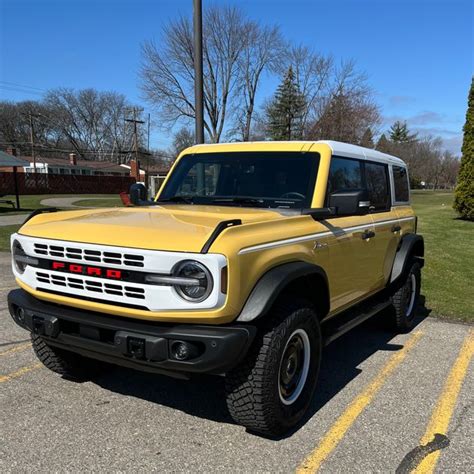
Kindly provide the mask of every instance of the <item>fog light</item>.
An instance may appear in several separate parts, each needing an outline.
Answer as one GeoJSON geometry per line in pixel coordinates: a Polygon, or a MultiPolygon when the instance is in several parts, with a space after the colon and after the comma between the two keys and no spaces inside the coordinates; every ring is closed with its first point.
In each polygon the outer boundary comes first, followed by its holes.
{"type": "Polygon", "coordinates": [[[189,342],[183,341],[173,341],[170,346],[170,350],[172,358],[182,361],[191,359],[195,357],[199,354],[199,349],[193,344],[189,342]]]}
{"type": "Polygon", "coordinates": [[[15,311],[17,319],[20,323],[24,323],[25,319],[25,313],[23,308],[19,307],[17,307],[16,311],[15,311]]]}

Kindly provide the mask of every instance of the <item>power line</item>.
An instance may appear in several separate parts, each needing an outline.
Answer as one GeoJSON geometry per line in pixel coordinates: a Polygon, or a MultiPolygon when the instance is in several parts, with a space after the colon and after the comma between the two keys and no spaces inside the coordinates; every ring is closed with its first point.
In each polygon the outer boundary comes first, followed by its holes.
{"type": "Polygon", "coordinates": [[[43,92],[46,90],[32,86],[19,84],[19,83],[12,82],[0,80],[0,83],[5,84],[10,86],[14,86],[23,88],[32,89],[43,92]]]}
{"type": "Polygon", "coordinates": [[[21,89],[11,86],[4,85],[0,84],[0,89],[13,92],[18,92],[35,95],[41,96],[45,95],[43,93],[32,90],[29,90],[21,89]]]}

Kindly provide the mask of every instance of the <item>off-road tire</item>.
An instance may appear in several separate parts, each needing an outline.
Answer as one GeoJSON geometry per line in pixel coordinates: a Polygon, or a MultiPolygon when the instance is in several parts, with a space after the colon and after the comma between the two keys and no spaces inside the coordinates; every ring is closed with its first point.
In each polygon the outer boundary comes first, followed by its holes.
{"type": "Polygon", "coordinates": [[[321,357],[321,332],[316,313],[308,301],[285,298],[276,303],[272,311],[272,316],[266,317],[247,356],[242,363],[226,375],[226,397],[228,409],[233,419],[250,430],[268,436],[277,436],[286,432],[297,424],[304,416],[311,402],[318,377],[321,357]],[[307,334],[310,346],[309,359],[309,368],[304,385],[298,397],[289,406],[281,401],[280,377],[280,366],[284,352],[291,336],[300,329],[307,334]]]}
{"type": "Polygon", "coordinates": [[[421,268],[419,264],[416,260],[413,260],[410,265],[402,285],[398,287],[391,297],[394,315],[393,321],[396,330],[402,333],[409,332],[413,327],[420,294],[421,284],[421,268]],[[412,295],[412,285],[415,284],[414,295],[412,295]],[[413,296],[413,302],[411,299],[413,296]]]}
{"type": "Polygon", "coordinates": [[[43,337],[32,333],[31,336],[32,345],[35,353],[39,360],[50,370],[67,378],[75,380],[87,380],[101,372],[105,365],[99,361],[92,360],[71,352],[47,344],[43,337]]]}

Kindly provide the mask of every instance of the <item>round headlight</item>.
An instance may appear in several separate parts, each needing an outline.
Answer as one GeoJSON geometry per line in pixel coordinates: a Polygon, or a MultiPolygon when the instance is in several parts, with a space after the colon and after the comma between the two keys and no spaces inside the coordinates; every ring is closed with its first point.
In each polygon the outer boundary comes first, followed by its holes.
{"type": "Polygon", "coordinates": [[[26,260],[26,255],[20,243],[16,240],[13,242],[12,249],[12,255],[14,264],[17,271],[21,274],[23,274],[27,265],[26,260]]]}
{"type": "Polygon", "coordinates": [[[211,293],[213,286],[213,280],[210,271],[202,264],[198,262],[190,260],[180,262],[176,265],[173,271],[173,275],[176,277],[189,279],[189,285],[176,285],[174,286],[178,294],[183,298],[189,301],[200,302],[206,299],[211,293]]]}

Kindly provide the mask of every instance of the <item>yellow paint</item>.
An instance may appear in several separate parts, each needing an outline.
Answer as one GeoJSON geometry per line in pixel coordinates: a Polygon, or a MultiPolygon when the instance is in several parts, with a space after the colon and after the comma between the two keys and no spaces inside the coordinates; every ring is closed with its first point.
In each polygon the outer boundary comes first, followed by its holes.
{"type": "MultiPolygon", "coordinates": [[[[433,439],[435,434],[447,434],[449,424],[455,408],[457,399],[460,391],[470,363],[474,353],[474,331],[470,330],[461,348],[458,356],[449,374],[437,403],[434,409],[429,423],[425,433],[421,440],[420,444],[425,445],[433,439]]],[[[433,473],[440,455],[441,451],[437,450],[423,459],[413,472],[418,473],[433,473]]]]}
{"type": "Polygon", "coordinates": [[[40,363],[37,363],[32,365],[23,367],[14,372],[4,375],[0,375],[0,383],[3,383],[22,376],[27,373],[34,370],[38,369],[44,365],[40,363]]]}
{"type": "MultiPolygon", "coordinates": [[[[189,252],[198,254],[219,221],[238,218],[244,224],[231,227],[223,231],[211,247],[210,252],[224,255],[228,261],[228,292],[223,307],[212,310],[150,312],[83,300],[38,291],[20,282],[21,287],[38,298],[50,302],[121,316],[165,322],[190,322],[216,324],[226,324],[235,320],[258,280],[269,270],[281,264],[298,261],[319,265],[326,271],[330,287],[330,316],[335,314],[382,289],[387,282],[399,237],[388,234],[394,243],[382,258],[380,245],[381,239],[361,240],[361,231],[342,231],[343,227],[366,226],[369,230],[373,225],[373,215],[338,217],[316,222],[311,216],[295,214],[285,215],[273,209],[244,208],[197,205],[168,205],[152,207],[99,209],[90,209],[39,214],[20,229],[20,234],[35,237],[129,248],[189,252]],[[262,249],[251,253],[239,254],[241,250],[252,246],[310,235],[308,240],[274,248],[262,249]],[[317,233],[327,233],[331,235],[318,238],[317,233]]],[[[177,159],[170,173],[185,154],[200,153],[221,153],[241,151],[275,151],[314,152],[320,155],[318,173],[312,200],[312,207],[324,207],[327,181],[331,160],[331,149],[327,144],[311,142],[248,142],[213,145],[198,145],[187,149],[177,159]]],[[[383,215],[388,219],[397,219],[395,208],[383,215]]],[[[414,212],[407,206],[406,215],[414,212]]]]}
{"type": "Polygon", "coordinates": [[[0,352],[0,357],[3,356],[4,356],[21,351],[29,347],[31,347],[31,343],[27,342],[29,343],[22,344],[18,346],[12,348],[3,352],[0,352]]]}
{"type": "Polygon", "coordinates": [[[316,472],[322,464],[334,450],[347,432],[365,408],[370,404],[389,376],[403,361],[409,352],[421,337],[422,332],[414,332],[401,350],[391,356],[380,372],[376,376],[366,387],[350,404],[325,435],[318,446],[311,452],[297,469],[297,473],[316,472]]]}

